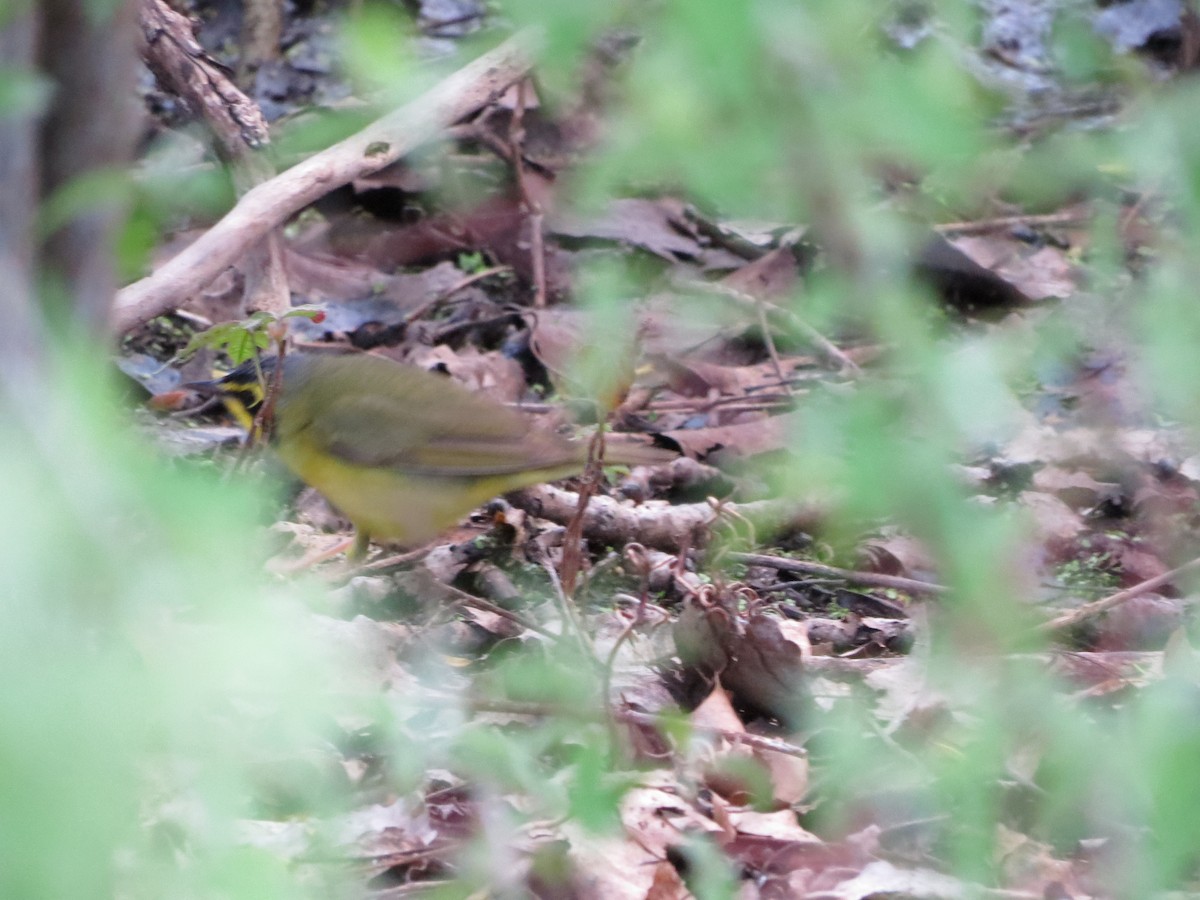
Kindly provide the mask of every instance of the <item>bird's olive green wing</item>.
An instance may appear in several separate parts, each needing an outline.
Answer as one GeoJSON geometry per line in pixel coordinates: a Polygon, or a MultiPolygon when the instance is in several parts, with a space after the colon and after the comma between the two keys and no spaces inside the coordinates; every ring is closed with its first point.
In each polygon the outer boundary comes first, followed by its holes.
{"type": "Polygon", "coordinates": [[[482,476],[565,466],[581,458],[581,450],[555,436],[534,430],[521,415],[489,398],[475,394],[444,377],[368,357],[332,358],[310,371],[309,389],[295,399],[305,407],[306,438],[330,455],[355,465],[383,468],[431,476],[482,476]]]}

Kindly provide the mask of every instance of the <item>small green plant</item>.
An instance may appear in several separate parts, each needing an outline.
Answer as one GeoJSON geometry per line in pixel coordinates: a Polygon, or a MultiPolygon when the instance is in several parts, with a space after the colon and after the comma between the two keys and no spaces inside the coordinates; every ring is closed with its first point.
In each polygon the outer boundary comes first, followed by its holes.
{"type": "Polygon", "coordinates": [[[1072,593],[1096,594],[1101,595],[1111,593],[1119,588],[1119,577],[1115,569],[1115,562],[1108,552],[1096,552],[1069,561],[1056,568],[1056,580],[1072,593]]]}
{"type": "Polygon", "coordinates": [[[458,268],[468,275],[473,275],[483,270],[487,267],[487,262],[482,252],[477,251],[469,253],[459,253],[457,261],[458,268]]]}
{"type": "Polygon", "coordinates": [[[286,336],[286,328],[280,326],[290,318],[307,318],[318,323],[324,320],[325,313],[322,309],[312,306],[300,306],[280,315],[259,310],[245,319],[217,324],[193,336],[178,356],[185,360],[204,348],[226,353],[234,365],[244,363],[286,336]]]}

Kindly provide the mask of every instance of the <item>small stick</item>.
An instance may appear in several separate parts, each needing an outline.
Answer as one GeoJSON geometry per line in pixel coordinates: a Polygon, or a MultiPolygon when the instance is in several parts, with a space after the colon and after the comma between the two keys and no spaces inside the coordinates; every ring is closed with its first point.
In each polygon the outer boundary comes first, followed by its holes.
{"type": "Polygon", "coordinates": [[[543,211],[540,205],[529,192],[524,170],[525,165],[521,145],[524,137],[523,120],[526,104],[526,92],[527,78],[522,78],[517,85],[517,104],[510,123],[509,138],[516,181],[522,204],[526,210],[530,231],[530,247],[531,263],[534,285],[534,307],[540,309],[546,306],[546,286],[543,223],[543,211]]]}
{"type": "Polygon", "coordinates": [[[442,303],[450,299],[453,295],[478,282],[494,275],[512,271],[511,267],[500,265],[486,268],[465,277],[446,290],[441,292],[405,316],[406,323],[415,321],[426,315],[442,303]]]}
{"type": "Polygon", "coordinates": [[[564,619],[564,630],[569,629],[573,634],[580,648],[590,660],[595,661],[596,655],[595,648],[583,627],[573,603],[564,591],[558,574],[549,560],[543,560],[543,567],[554,589],[554,595],[564,619]]]}
{"type": "Polygon", "coordinates": [[[556,642],[561,641],[561,637],[518,614],[483,598],[473,595],[447,584],[441,585],[450,595],[463,604],[494,614],[556,642]]]}
{"type": "MultiPolygon", "coordinates": [[[[727,729],[693,723],[688,724],[693,733],[725,739],[733,743],[778,753],[803,759],[809,757],[806,749],[784,740],[727,729]]],[[[568,716],[579,719],[595,720],[599,717],[579,708],[565,708],[521,701],[487,700],[468,699],[471,711],[533,716],[568,716]]],[[[612,716],[619,722],[656,727],[661,724],[659,715],[629,709],[616,711],[612,716]]]]}
{"type": "Polygon", "coordinates": [[[588,458],[578,496],[576,512],[567,525],[562,563],[562,587],[567,595],[574,596],[578,576],[582,566],[579,545],[583,538],[584,520],[589,500],[595,494],[604,455],[604,423],[602,422],[591,440],[588,450],[588,458]]]}
{"type": "Polygon", "coordinates": [[[981,234],[1022,225],[1034,227],[1041,225],[1065,225],[1086,222],[1091,216],[1090,210],[1035,215],[1019,215],[975,221],[965,221],[946,223],[933,226],[933,230],[941,234],[955,234],[960,235],[981,234]]]}
{"type": "Polygon", "coordinates": [[[717,283],[687,280],[680,284],[681,288],[724,296],[752,310],[763,309],[769,314],[780,318],[800,333],[829,360],[835,362],[843,372],[855,375],[860,374],[861,370],[857,363],[814,327],[791,310],[731,287],[717,283]]]}
{"type": "Polygon", "coordinates": [[[768,320],[764,303],[761,299],[756,304],[756,314],[759,325],[763,333],[763,339],[773,368],[780,385],[790,393],[790,386],[777,350],[768,320]]]}
{"type": "Polygon", "coordinates": [[[807,574],[835,577],[874,587],[890,588],[914,593],[939,594],[948,592],[949,588],[939,584],[897,576],[851,570],[810,562],[761,554],[730,552],[728,558],[751,565],[765,566],[782,571],[799,572],[807,574]]]}

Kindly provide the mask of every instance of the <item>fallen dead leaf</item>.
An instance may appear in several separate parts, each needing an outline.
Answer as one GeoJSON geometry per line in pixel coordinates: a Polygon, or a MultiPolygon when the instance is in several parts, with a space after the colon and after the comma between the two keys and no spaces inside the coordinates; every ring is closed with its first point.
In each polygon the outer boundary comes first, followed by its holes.
{"type": "Polygon", "coordinates": [[[701,258],[705,249],[696,237],[674,220],[668,207],[658,201],[636,198],[613,200],[602,213],[586,219],[569,214],[554,217],[548,224],[550,233],[572,238],[612,241],[635,246],[668,260],[701,258]]]}

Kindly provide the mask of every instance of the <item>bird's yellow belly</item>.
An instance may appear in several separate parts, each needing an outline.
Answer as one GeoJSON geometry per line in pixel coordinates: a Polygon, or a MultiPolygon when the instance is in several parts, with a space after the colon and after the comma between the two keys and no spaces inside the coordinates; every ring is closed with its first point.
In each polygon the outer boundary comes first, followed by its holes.
{"type": "Polygon", "coordinates": [[[297,476],[320,492],[358,528],[377,538],[411,546],[431,539],[454,524],[472,509],[503,493],[544,480],[545,474],[555,478],[555,473],[528,472],[486,476],[441,477],[417,476],[392,469],[357,466],[313,451],[294,442],[292,446],[280,445],[280,457],[297,476]]]}

